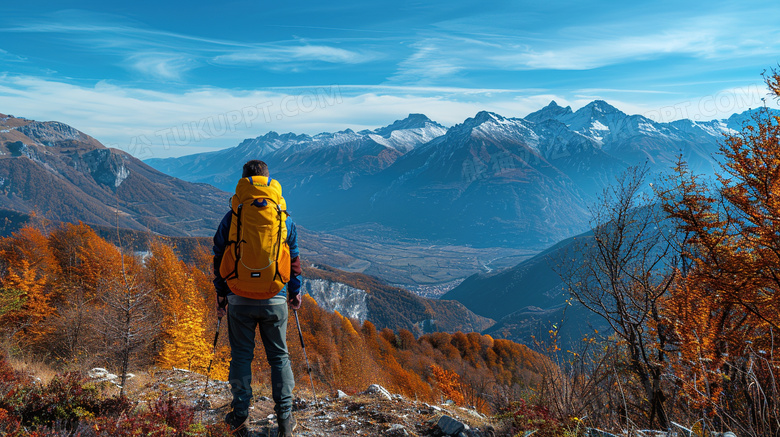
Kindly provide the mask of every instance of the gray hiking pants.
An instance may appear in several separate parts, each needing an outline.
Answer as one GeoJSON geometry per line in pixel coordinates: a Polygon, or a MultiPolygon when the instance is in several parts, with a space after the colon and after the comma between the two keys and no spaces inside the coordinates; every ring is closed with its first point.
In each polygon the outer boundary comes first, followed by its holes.
{"type": "Polygon", "coordinates": [[[228,305],[228,330],[231,349],[231,358],[229,376],[233,398],[231,405],[235,415],[247,417],[252,397],[251,382],[252,378],[251,365],[254,357],[255,333],[258,327],[271,371],[272,396],[276,406],[277,416],[284,417],[292,410],[292,392],[295,384],[288,353],[286,338],[286,333],[288,318],[288,307],[282,298],[282,304],[270,305],[228,305]]]}

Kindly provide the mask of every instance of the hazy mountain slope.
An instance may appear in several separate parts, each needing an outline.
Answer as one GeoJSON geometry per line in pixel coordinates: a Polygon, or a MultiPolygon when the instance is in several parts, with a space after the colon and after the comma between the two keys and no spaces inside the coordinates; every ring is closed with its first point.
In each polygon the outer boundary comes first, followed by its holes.
{"type": "Polygon", "coordinates": [[[496,320],[496,324],[487,329],[483,333],[531,345],[536,341],[549,341],[549,331],[553,325],[557,326],[561,340],[565,346],[579,340],[586,334],[593,334],[593,328],[605,333],[608,328],[604,320],[582,306],[570,297],[558,272],[562,263],[575,263],[582,262],[580,255],[573,250],[575,243],[579,240],[591,238],[592,234],[588,232],[562,241],[543,252],[511,268],[490,274],[474,274],[441,298],[457,300],[476,313],[496,320]]]}
{"type": "Polygon", "coordinates": [[[511,268],[488,274],[475,274],[464,280],[461,284],[442,296],[442,299],[451,299],[459,301],[478,314],[498,320],[505,316],[525,307],[547,308],[562,304],[568,297],[556,268],[563,262],[576,262],[564,257],[567,253],[576,260],[577,254],[572,251],[574,242],[580,239],[589,238],[592,234],[588,232],[562,241],[537,255],[511,268]]]}
{"type": "Polygon", "coordinates": [[[217,205],[224,205],[227,194],[203,184],[195,184],[179,180],[155,170],[125,152],[106,148],[93,138],[73,128],[58,122],[40,122],[0,115],[0,204],[3,208],[25,213],[33,210],[55,221],[81,221],[106,226],[115,226],[170,235],[210,235],[222,214],[217,205]]]}

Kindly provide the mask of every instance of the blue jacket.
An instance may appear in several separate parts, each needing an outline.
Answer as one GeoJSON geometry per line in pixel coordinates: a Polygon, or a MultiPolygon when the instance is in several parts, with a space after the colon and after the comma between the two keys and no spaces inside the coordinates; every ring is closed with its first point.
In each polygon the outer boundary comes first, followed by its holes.
{"type": "MultiPolygon", "coordinates": [[[[224,297],[233,294],[224,279],[220,276],[219,269],[226,246],[229,239],[229,232],[233,211],[229,211],[223,218],[218,227],[213,239],[213,267],[215,278],[213,281],[218,296],[224,297]]],[[[299,251],[297,243],[297,232],[295,224],[289,216],[286,221],[286,225],[288,233],[287,241],[290,251],[291,260],[292,260],[290,280],[287,285],[283,288],[279,294],[286,296],[288,292],[292,295],[296,295],[300,292],[301,280],[301,271],[299,255],[299,251]]]]}

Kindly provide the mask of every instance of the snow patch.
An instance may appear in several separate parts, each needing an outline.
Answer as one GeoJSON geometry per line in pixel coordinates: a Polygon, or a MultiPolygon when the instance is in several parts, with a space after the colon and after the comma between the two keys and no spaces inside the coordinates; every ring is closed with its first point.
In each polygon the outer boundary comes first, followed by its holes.
{"type": "Polygon", "coordinates": [[[472,137],[481,139],[505,141],[516,143],[523,144],[539,152],[539,147],[540,141],[539,137],[527,124],[524,120],[502,118],[497,120],[491,113],[491,119],[473,128],[471,132],[472,137]]]}
{"type": "Polygon", "coordinates": [[[651,124],[646,122],[638,123],[638,127],[641,132],[649,134],[654,134],[661,133],[651,124]]]}
{"type": "Polygon", "coordinates": [[[722,120],[718,120],[707,123],[701,123],[693,122],[693,124],[703,130],[708,134],[714,137],[720,138],[722,134],[733,135],[737,134],[737,131],[728,127],[726,122],[722,120]]]}
{"type": "Polygon", "coordinates": [[[359,175],[355,172],[348,172],[344,174],[340,188],[342,190],[348,190],[353,187],[353,182],[356,177],[359,175]]]}

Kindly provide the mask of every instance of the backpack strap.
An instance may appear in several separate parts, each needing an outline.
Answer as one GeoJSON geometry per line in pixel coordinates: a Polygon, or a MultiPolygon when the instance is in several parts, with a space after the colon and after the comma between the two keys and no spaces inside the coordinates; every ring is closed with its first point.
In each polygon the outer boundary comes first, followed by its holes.
{"type": "Polygon", "coordinates": [[[276,247],[277,253],[275,265],[274,281],[277,277],[281,278],[279,271],[279,266],[278,264],[282,249],[281,247],[282,231],[283,224],[282,222],[284,215],[286,211],[281,209],[281,205],[277,203],[276,207],[279,219],[279,231],[278,231],[276,247]]]}
{"type": "Polygon", "coordinates": [[[240,243],[243,241],[241,237],[241,212],[244,204],[239,204],[237,208],[237,212],[233,213],[237,216],[236,240],[234,246],[234,254],[235,264],[234,269],[228,277],[224,278],[226,280],[236,278],[238,277],[238,266],[240,259],[240,243]]]}

